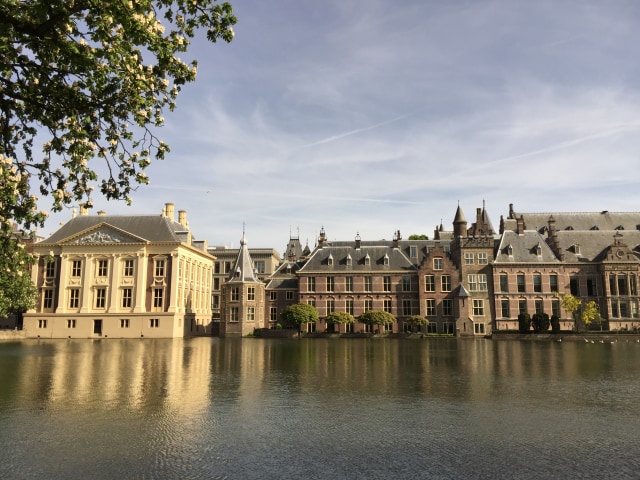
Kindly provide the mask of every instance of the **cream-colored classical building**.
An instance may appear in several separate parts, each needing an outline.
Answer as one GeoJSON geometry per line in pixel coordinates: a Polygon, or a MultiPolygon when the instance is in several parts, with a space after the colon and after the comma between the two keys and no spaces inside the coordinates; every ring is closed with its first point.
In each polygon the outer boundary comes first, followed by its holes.
{"type": "Polygon", "coordinates": [[[186,211],[178,211],[178,222],[174,218],[174,205],[168,202],[160,215],[87,215],[85,210],[73,218],[48,238],[34,245],[34,254],[39,258],[32,271],[32,278],[39,291],[37,308],[24,314],[24,326],[30,338],[138,338],[143,337],[164,338],[211,334],[211,281],[215,257],[207,253],[206,241],[196,241],[188,227],[186,211]]]}

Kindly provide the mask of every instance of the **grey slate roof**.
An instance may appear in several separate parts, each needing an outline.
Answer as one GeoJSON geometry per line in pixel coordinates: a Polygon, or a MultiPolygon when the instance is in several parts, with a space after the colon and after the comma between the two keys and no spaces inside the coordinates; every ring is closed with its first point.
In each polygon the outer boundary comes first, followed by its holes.
{"type": "Polygon", "coordinates": [[[557,233],[557,240],[565,262],[573,263],[599,261],[601,260],[609,246],[614,243],[614,236],[617,234],[621,236],[617,237],[640,257],[640,231],[624,231],[608,230],[588,231],[562,230],[557,233]],[[576,245],[579,245],[579,254],[576,250],[576,245]]]}
{"type": "Polygon", "coordinates": [[[354,242],[334,242],[333,244],[316,249],[311,255],[305,264],[299,271],[303,273],[329,270],[337,272],[356,271],[369,271],[373,272],[390,271],[412,271],[415,267],[411,261],[399,248],[395,248],[382,242],[362,242],[360,248],[356,250],[354,242]],[[348,265],[347,258],[351,258],[351,265],[348,265]],[[367,256],[369,260],[369,265],[365,264],[367,256]],[[385,266],[385,256],[389,261],[385,266]],[[330,258],[333,263],[329,263],[330,258]]]}
{"type": "Polygon", "coordinates": [[[546,242],[545,237],[536,231],[530,230],[526,230],[523,235],[519,235],[515,232],[511,231],[505,231],[501,237],[499,246],[496,254],[494,263],[561,263],[546,242]],[[540,246],[540,256],[538,254],[538,246],[540,246]],[[511,247],[511,255],[509,255],[509,247],[511,247]]]}
{"type": "Polygon", "coordinates": [[[129,233],[148,242],[184,242],[185,229],[181,224],[160,215],[80,215],[68,221],[49,237],[39,244],[54,244],[100,226],[111,226],[118,230],[129,233]]]}
{"type": "Polygon", "coordinates": [[[247,246],[246,238],[243,232],[243,236],[240,242],[240,248],[234,264],[230,271],[227,283],[239,282],[244,283],[248,282],[261,283],[258,277],[247,246]]]}
{"type": "Polygon", "coordinates": [[[561,212],[539,213],[514,213],[518,217],[523,216],[526,228],[531,229],[541,230],[548,226],[549,218],[553,217],[557,231],[564,230],[582,230],[586,231],[599,230],[611,230],[622,229],[626,231],[631,230],[640,230],[640,212],[612,212],[605,211],[601,212],[561,212]]]}

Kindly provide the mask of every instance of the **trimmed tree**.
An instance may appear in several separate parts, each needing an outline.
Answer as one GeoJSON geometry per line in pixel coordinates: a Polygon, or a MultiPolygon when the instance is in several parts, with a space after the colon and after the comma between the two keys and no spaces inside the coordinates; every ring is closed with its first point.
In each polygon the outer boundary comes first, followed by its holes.
{"type": "Polygon", "coordinates": [[[406,320],[405,319],[405,323],[411,325],[413,328],[413,326],[417,326],[421,328],[424,325],[429,325],[430,322],[427,318],[420,315],[413,315],[406,320]]]}
{"type": "Polygon", "coordinates": [[[555,334],[560,333],[560,321],[557,315],[552,315],[550,319],[551,328],[553,333],[555,334]]]}
{"type": "Polygon", "coordinates": [[[588,326],[593,323],[598,323],[602,329],[602,318],[600,314],[598,302],[592,301],[587,302],[582,310],[580,317],[585,326],[588,326]]]}
{"type": "Polygon", "coordinates": [[[396,318],[390,313],[384,311],[378,310],[370,310],[365,312],[358,317],[359,322],[370,326],[391,324],[396,322],[396,318]]]}
{"type": "Polygon", "coordinates": [[[319,317],[317,309],[311,305],[303,303],[296,303],[298,304],[293,304],[286,307],[281,311],[281,318],[286,324],[297,325],[299,330],[302,324],[310,323],[314,323],[318,321],[319,317]]]}
{"type": "Polygon", "coordinates": [[[531,322],[533,329],[535,333],[547,333],[550,325],[550,319],[547,313],[537,313],[532,316],[531,322]]]}
{"type": "Polygon", "coordinates": [[[332,324],[347,324],[355,322],[355,318],[350,314],[346,312],[341,312],[335,311],[328,314],[325,318],[325,322],[332,324]]]}
{"type": "Polygon", "coordinates": [[[524,334],[530,333],[531,318],[529,314],[527,312],[523,312],[518,315],[519,331],[519,333],[524,334]]]}

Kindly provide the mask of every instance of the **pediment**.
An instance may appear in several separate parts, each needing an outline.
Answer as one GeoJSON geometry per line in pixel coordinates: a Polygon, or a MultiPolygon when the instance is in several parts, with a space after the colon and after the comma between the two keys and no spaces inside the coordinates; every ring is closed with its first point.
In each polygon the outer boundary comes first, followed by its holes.
{"type": "Polygon", "coordinates": [[[60,244],[71,245],[107,244],[136,243],[146,243],[146,240],[122,230],[114,227],[106,223],[102,223],[91,228],[80,232],[61,241],[60,244]]]}

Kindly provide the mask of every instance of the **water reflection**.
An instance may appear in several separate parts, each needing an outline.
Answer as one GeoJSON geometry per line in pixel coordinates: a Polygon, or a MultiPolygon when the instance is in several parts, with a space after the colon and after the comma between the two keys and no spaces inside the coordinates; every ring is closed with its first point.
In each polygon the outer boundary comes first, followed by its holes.
{"type": "Polygon", "coordinates": [[[308,478],[386,478],[390,475],[421,478],[420,472],[428,471],[443,478],[489,476],[507,478],[520,469],[528,472],[530,451],[554,445],[535,467],[539,477],[572,476],[577,472],[624,472],[639,464],[634,451],[638,442],[637,395],[640,390],[640,343],[601,344],[440,339],[409,340],[347,339],[195,339],[179,340],[55,340],[0,343],[0,450],[6,455],[0,465],[0,478],[271,478],[304,476],[308,478]]]}

